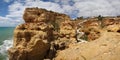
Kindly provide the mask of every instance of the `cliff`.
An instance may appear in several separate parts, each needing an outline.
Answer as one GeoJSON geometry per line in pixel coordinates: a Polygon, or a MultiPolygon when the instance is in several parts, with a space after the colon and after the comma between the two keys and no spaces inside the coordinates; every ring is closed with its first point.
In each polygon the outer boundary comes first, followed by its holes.
{"type": "Polygon", "coordinates": [[[26,9],[23,16],[25,23],[18,26],[16,28],[14,32],[14,38],[13,47],[11,47],[8,51],[9,56],[9,60],[43,60],[47,59],[56,60],[97,60],[101,59],[110,60],[110,59],[115,60],[120,59],[118,53],[120,49],[118,45],[119,45],[120,29],[120,19],[118,18],[104,18],[103,20],[91,19],[83,20],[75,19],[74,21],[68,16],[64,14],[59,13],[45,10],[46,9],[36,8],[26,8],[26,9]],[[104,52],[111,52],[109,53],[111,54],[107,53],[104,55],[103,56],[104,52]],[[112,50],[115,48],[117,50],[112,50]]]}
{"type": "Polygon", "coordinates": [[[69,45],[70,43],[67,42],[67,45],[64,44],[66,44],[65,42],[67,41],[72,42],[72,40],[75,41],[75,37],[74,22],[73,24],[70,20],[70,17],[64,14],[56,13],[57,12],[48,11],[44,9],[34,8],[26,8],[25,12],[23,16],[23,18],[25,21],[25,23],[18,26],[16,28],[14,32],[14,42],[13,47],[8,50],[9,54],[9,60],[36,60],[49,59],[47,58],[52,59],[56,53],[56,50],[63,49],[69,45]],[[67,33],[64,33],[65,32],[67,33]]]}

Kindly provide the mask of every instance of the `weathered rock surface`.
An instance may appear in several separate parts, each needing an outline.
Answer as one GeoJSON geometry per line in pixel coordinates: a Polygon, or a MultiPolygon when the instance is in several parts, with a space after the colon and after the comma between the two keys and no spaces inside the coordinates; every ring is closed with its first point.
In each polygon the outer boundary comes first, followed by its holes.
{"type": "Polygon", "coordinates": [[[80,43],[82,44],[78,43],[75,45],[74,45],[67,49],[60,51],[57,53],[57,57],[55,57],[55,60],[120,60],[120,51],[119,53],[120,47],[120,34],[118,33],[108,32],[104,32],[100,38],[94,41],[93,41],[86,43],[80,43]]]}
{"type": "Polygon", "coordinates": [[[76,38],[75,25],[73,22],[69,21],[70,22],[66,21],[68,22],[63,22],[60,24],[60,28],[58,36],[56,40],[55,41],[55,45],[58,45],[58,49],[57,47],[58,51],[59,49],[62,50],[69,47],[70,44],[74,44],[76,42],[76,38]]]}
{"type": "Polygon", "coordinates": [[[17,27],[16,26],[16,30],[14,32],[14,43],[12,48],[8,50],[10,51],[9,52],[10,56],[15,56],[9,59],[12,60],[38,60],[43,59],[50,47],[50,45],[49,41],[50,41],[49,37],[48,33],[49,34],[48,32],[52,32],[50,31],[51,27],[50,28],[47,24],[43,23],[38,23],[36,24],[30,23],[26,24],[24,24],[17,27]]]}
{"type": "MultiPolygon", "coordinates": [[[[8,50],[9,54],[9,60],[35,60],[52,59],[54,57],[56,50],[61,49],[59,48],[63,48],[64,47],[60,45],[62,44],[65,46],[66,42],[69,41],[68,37],[69,39],[72,35],[72,38],[76,38],[73,36],[75,36],[74,29],[72,29],[74,25],[75,24],[69,25],[72,23],[65,23],[68,25],[65,27],[69,28],[65,31],[69,31],[69,33],[67,32],[65,32],[65,34],[63,34],[65,30],[63,32],[61,28],[62,28],[60,24],[64,25],[63,24],[63,22],[70,22],[70,17],[64,14],[56,13],[57,12],[48,11],[44,9],[34,8],[26,8],[23,18],[25,21],[25,23],[18,26],[16,28],[14,32],[14,42],[13,47],[12,47],[8,50]],[[68,38],[66,39],[68,40],[60,38],[62,34],[65,35],[65,38],[68,38]],[[61,42],[62,43],[58,44],[59,42],[60,40],[61,42]],[[59,41],[55,41],[55,40],[59,40],[59,41]],[[66,37],[66,36],[67,35],[69,36],[66,37]],[[64,44],[63,43],[64,41],[64,44]]],[[[75,42],[75,39],[74,40],[75,42]]]]}
{"type": "Polygon", "coordinates": [[[11,47],[8,51],[9,56],[9,60],[42,60],[47,59],[54,60],[120,60],[120,55],[119,51],[120,49],[119,45],[120,39],[120,18],[113,19],[111,18],[104,18],[103,20],[99,20],[95,18],[88,18],[87,20],[82,18],[74,19],[76,20],[72,21],[69,16],[60,13],[44,10],[46,9],[32,8],[26,8],[26,9],[23,16],[25,23],[18,26],[16,28],[14,32],[14,40],[13,47],[11,47]],[[88,42],[82,43],[78,41],[78,33],[79,31],[80,39],[81,40],[85,40],[90,42],[88,42]],[[84,34],[81,34],[82,33],[84,34]]]}
{"type": "Polygon", "coordinates": [[[56,13],[57,12],[47,11],[46,9],[32,8],[26,8],[25,12],[23,16],[23,20],[24,19],[26,23],[33,22],[40,23],[38,22],[43,22],[50,23],[55,22],[55,21],[59,23],[65,21],[66,20],[70,20],[70,17],[64,14],[56,13]]]}
{"type": "Polygon", "coordinates": [[[102,31],[115,32],[119,32],[120,30],[120,19],[116,19],[118,18],[114,19],[104,19],[100,21],[101,20],[86,20],[81,23],[82,22],[79,23],[77,27],[78,27],[79,30],[80,28],[80,32],[84,32],[85,33],[82,38],[85,36],[88,38],[85,38],[89,41],[95,40],[99,38],[102,32],[102,31]]]}

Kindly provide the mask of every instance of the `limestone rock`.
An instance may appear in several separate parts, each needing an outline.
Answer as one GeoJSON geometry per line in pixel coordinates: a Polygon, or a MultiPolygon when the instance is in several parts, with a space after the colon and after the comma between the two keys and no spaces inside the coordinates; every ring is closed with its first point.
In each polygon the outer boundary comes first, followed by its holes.
{"type": "Polygon", "coordinates": [[[96,20],[90,20],[86,21],[82,23],[81,23],[76,27],[81,31],[79,32],[84,32],[84,35],[80,38],[82,39],[86,39],[87,41],[91,41],[99,38],[100,37],[102,28],[101,27],[101,22],[96,20]]]}
{"type": "Polygon", "coordinates": [[[76,42],[76,38],[75,25],[73,22],[69,21],[66,21],[60,24],[60,28],[58,38],[55,42],[55,44],[59,46],[58,49],[58,50],[61,49],[61,50],[69,47],[70,44],[74,44],[76,42]]]}
{"type": "Polygon", "coordinates": [[[19,48],[21,49],[14,48],[10,48],[8,51],[9,56],[9,60],[27,60],[26,56],[27,58],[27,51],[24,50],[26,49],[19,48]]]}
{"type": "Polygon", "coordinates": [[[105,25],[104,29],[110,32],[117,32],[118,31],[119,33],[120,27],[120,20],[110,19],[106,20],[104,20],[104,25],[105,25]]]}
{"type": "Polygon", "coordinates": [[[13,47],[12,47],[8,50],[9,54],[9,59],[12,60],[42,60],[47,58],[52,60],[53,56],[49,57],[50,55],[54,55],[51,52],[51,51],[53,49],[54,50],[54,46],[51,45],[54,45],[50,42],[54,42],[55,38],[55,36],[53,35],[59,36],[55,34],[54,33],[54,32],[58,33],[60,32],[56,32],[60,29],[60,25],[62,22],[70,20],[70,17],[64,14],[54,12],[45,10],[46,9],[32,8],[26,8],[25,12],[24,13],[23,18],[25,22],[25,23],[18,26],[16,28],[14,32],[14,40],[13,47]],[[52,46],[53,48],[51,50],[51,48],[52,46]]]}
{"type": "Polygon", "coordinates": [[[50,47],[50,43],[51,39],[50,40],[49,36],[52,35],[47,32],[51,32],[52,27],[51,27],[43,22],[35,24],[32,23],[29,23],[23,24],[15,28],[17,29],[14,31],[14,43],[12,48],[10,49],[9,50],[9,54],[10,60],[28,60],[26,59],[31,60],[38,60],[45,59],[43,58],[47,55],[46,54],[50,47]]]}
{"type": "Polygon", "coordinates": [[[80,29],[80,32],[84,32],[85,33],[82,38],[82,39],[85,38],[88,40],[89,41],[91,41],[99,38],[101,34],[102,31],[115,32],[119,32],[120,30],[120,20],[114,19],[103,19],[102,21],[94,20],[88,20],[81,22],[77,25],[77,28],[80,29]],[[87,37],[88,38],[86,38],[86,37],[87,37]]]}
{"type": "Polygon", "coordinates": [[[69,48],[58,52],[55,58],[55,60],[118,60],[120,59],[120,55],[118,54],[120,54],[119,49],[120,51],[120,45],[119,47],[120,43],[120,34],[118,33],[108,32],[104,32],[100,38],[94,41],[89,42],[87,43],[83,43],[79,44],[79,43],[75,45],[73,45],[73,46],[69,48]]]}
{"type": "Polygon", "coordinates": [[[68,15],[60,13],[49,11],[45,9],[39,8],[26,8],[24,13],[23,18],[25,22],[24,24],[18,25],[14,31],[14,38],[13,47],[11,47],[8,51],[9,56],[9,60],[53,60],[51,59],[55,58],[55,60],[120,60],[119,55],[120,55],[119,51],[120,49],[119,45],[120,45],[120,23],[120,19],[119,17],[115,19],[116,18],[109,18],[107,17],[102,20],[98,20],[97,18],[81,18],[83,17],[74,20],[70,19],[70,18],[68,15]],[[85,43],[77,41],[78,34],[77,32],[83,33],[83,34],[80,38],[80,40],[84,40],[89,41],[85,43]]]}
{"type": "Polygon", "coordinates": [[[66,20],[70,20],[70,17],[64,14],[56,13],[57,12],[48,11],[44,9],[34,8],[26,8],[25,12],[23,16],[23,20],[24,19],[26,23],[35,22],[37,23],[42,22],[51,23],[49,22],[59,21],[59,23],[65,21],[66,20]]]}

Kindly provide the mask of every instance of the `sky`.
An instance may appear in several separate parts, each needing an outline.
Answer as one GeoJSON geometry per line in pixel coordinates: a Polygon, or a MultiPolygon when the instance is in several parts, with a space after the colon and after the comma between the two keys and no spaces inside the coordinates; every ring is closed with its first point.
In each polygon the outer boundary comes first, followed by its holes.
{"type": "Polygon", "coordinates": [[[79,16],[89,17],[101,15],[104,16],[116,16],[120,15],[120,0],[0,0],[0,27],[14,27],[20,24],[24,23],[24,21],[22,17],[22,16],[24,12],[25,8],[29,7],[33,7],[44,8],[48,10],[50,10],[61,13],[64,13],[68,15],[72,18],[81,17],[79,16]]]}

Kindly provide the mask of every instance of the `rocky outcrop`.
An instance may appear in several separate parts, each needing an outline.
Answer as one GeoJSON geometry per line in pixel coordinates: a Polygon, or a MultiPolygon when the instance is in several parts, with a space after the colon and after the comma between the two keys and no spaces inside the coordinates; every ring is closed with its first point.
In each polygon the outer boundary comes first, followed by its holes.
{"type": "Polygon", "coordinates": [[[10,59],[11,60],[38,60],[43,59],[50,47],[50,45],[49,41],[50,41],[52,40],[48,37],[51,35],[49,32],[52,32],[52,27],[51,27],[48,25],[42,22],[40,23],[35,23],[37,24],[33,23],[29,23],[23,24],[17,27],[16,28],[14,32],[14,42],[13,47],[9,49],[10,59]]]}
{"type": "Polygon", "coordinates": [[[72,19],[70,19],[70,17],[64,14],[59,13],[45,10],[46,9],[36,8],[26,8],[26,9],[23,16],[25,23],[18,26],[16,28],[14,32],[14,38],[13,47],[11,47],[8,51],[9,56],[9,60],[42,60],[47,59],[54,60],[96,60],[103,59],[108,60],[112,59],[113,60],[119,60],[119,53],[117,56],[117,53],[119,49],[118,44],[119,46],[120,28],[120,19],[111,19],[106,18],[102,20],[99,20],[95,18],[87,19],[87,20],[83,18],[79,20],[79,18],[72,21],[72,19]],[[80,43],[82,42],[78,40],[85,40],[85,43],[80,43]],[[117,50],[112,50],[115,48],[117,50]]]}
{"type": "Polygon", "coordinates": [[[62,22],[66,20],[66,21],[70,20],[70,17],[64,14],[56,13],[57,12],[47,11],[46,9],[32,8],[26,8],[25,12],[23,16],[23,20],[24,19],[26,23],[33,22],[39,23],[40,22],[51,23],[55,22],[58,23],[62,22]]]}
{"type": "Polygon", "coordinates": [[[120,43],[120,35],[119,33],[107,32],[103,32],[102,36],[98,39],[97,40],[86,43],[77,43],[77,44],[70,47],[69,48],[58,52],[56,56],[58,57],[55,57],[55,60],[119,60],[120,58],[120,54],[119,49],[120,51],[120,45],[119,47],[120,43]]]}
{"type": "Polygon", "coordinates": [[[79,23],[78,22],[77,29],[80,29],[80,32],[84,32],[85,34],[80,38],[83,38],[81,39],[86,38],[87,41],[90,41],[95,40],[99,38],[102,32],[102,31],[115,32],[119,32],[120,30],[120,19],[116,19],[118,18],[114,19],[110,19],[96,20],[98,19],[94,20],[96,19],[90,20],[86,20],[79,23]]]}
{"type": "Polygon", "coordinates": [[[70,22],[62,22],[60,25],[59,35],[58,36],[56,41],[55,39],[55,45],[59,45],[58,46],[57,50],[62,50],[69,47],[70,44],[74,44],[76,42],[76,38],[75,25],[74,23],[69,21],[70,22]]]}
{"type": "Polygon", "coordinates": [[[67,17],[67,15],[54,12],[45,10],[46,9],[32,8],[26,8],[25,12],[23,16],[23,18],[25,21],[25,23],[18,26],[16,28],[14,32],[14,42],[13,47],[12,47],[8,50],[9,54],[9,60],[35,60],[52,59],[54,57],[56,50],[58,50],[64,47],[60,45],[62,45],[66,46],[67,45],[63,45],[68,41],[73,38],[75,42],[74,36],[75,36],[74,30],[75,31],[73,28],[74,26],[74,24],[70,22],[70,19],[68,15],[67,17]],[[63,30],[62,27],[65,27],[63,30]],[[65,38],[65,39],[63,38],[64,36],[65,38]],[[61,42],[60,43],[60,44],[57,43],[61,42]],[[69,36],[66,36],[67,35],[69,36]]]}
{"type": "Polygon", "coordinates": [[[118,19],[105,19],[107,20],[103,20],[103,25],[105,25],[104,29],[110,32],[119,32],[120,28],[120,20],[118,19]]]}
{"type": "Polygon", "coordinates": [[[97,20],[89,20],[87,21],[86,19],[86,21],[78,25],[78,29],[80,29],[80,32],[84,32],[84,35],[80,38],[83,38],[89,41],[91,41],[99,38],[100,37],[101,29],[102,29],[101,26],[101,22],[97,20]]]}

